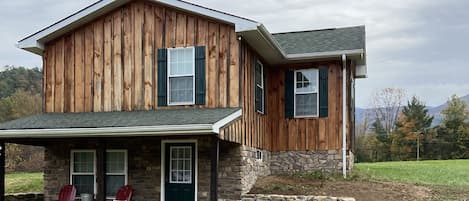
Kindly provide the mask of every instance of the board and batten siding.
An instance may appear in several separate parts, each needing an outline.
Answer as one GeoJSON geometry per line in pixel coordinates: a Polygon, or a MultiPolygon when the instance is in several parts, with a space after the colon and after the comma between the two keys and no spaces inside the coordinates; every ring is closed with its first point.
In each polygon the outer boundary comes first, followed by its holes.
{"type": "MultiPolygon", "coordinates": [[[[256,53],[244,42],[241,48],[241,80],[243,117],[223,129],[220,134],[221,139],[245,145],[274,151],[301,150],[339,150],[342,146],[342,67],[341,61],[336,61],[275,66],[269,66],[264,62],[264,70],[266,74],[265,89],[267,91],[265,99],[265,114],[261,114],[255,111],[254,96],[254,64],[258,59],[262,61],[256,53]],[[328,71],[328,116],[323,118],[318,117],[306,118],[285,118],[285,74],[287,70],[307,68],[317,68],[319,67],[327,67],[328,71]]],[[[351,133],[350,112],[347,118],[348,135],[348,139],[350,139],[351,133]]],[[[351,73],[349,69],[348,76],[348,93],[350,93],[350,78],[351,73]]],[[[347,139],[348,146],[350,149],[350,140],[347,139]]],[[[350,101],[350,94],[347,99],[348,104],[350,101]]],[[[349,103],[347,110],[350,111],[350,105],[349,103]]],[[[347,68],[352,69],[349,64],[347,68]]]]}
{"type": "Polygon", "coordinates": [[[205,107],[209,108],[224,107],[240,107],[239,71],[239,41],[232,25],[186,13],[151,2],[139,1],[133,1],[46,44],[44,55],[44,94],[45,112],[93,112],[146,110],[157,109],[158,85],[157,74],[158,70],[157,53],[158,48],[201,46],[206,46],[206,104],[202,106],[171,106],[172,108],[183,107],[205,107]]]}

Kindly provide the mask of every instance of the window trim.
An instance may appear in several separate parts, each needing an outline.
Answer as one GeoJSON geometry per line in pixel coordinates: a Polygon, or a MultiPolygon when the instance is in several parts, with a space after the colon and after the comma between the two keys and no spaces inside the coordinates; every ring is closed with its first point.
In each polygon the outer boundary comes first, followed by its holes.
{"type": "MultiPolygon", "coordinates": [[[[124,174],[125,180],[124,185],[128,185],[128,150],[126,149],[107,149],[106,151],[106,155],[109,152],[123,152],[124,154],[124,174]]],[[[113,173],[109,173],[105,172],[105,176],[120,176],[123,174],[113,173]]],[[[106,199],[115,199],[115,196],[108,197],[106,194],[106,199]]]]}
{"type": "Polygon", "coordinates": [[[168,106],[192,105],[195,105],[195,93],[196,95],[195,88],[195,60],[195,46],[190,46],[192,47],[185,47],[167,48],[167,80],[166,78],[167,86],[167,100],[168,106]],[[193,87],[192,102],[173,102],[173,104],[170,100],[171,94],[170,82],[170,78],[176,78],[179,77],[192,77],[193,87]],[[170,60],[171,56],[171,52],[174,50],[187,49],[187,48],[192,49],[192,55],[193,59],[192,68],[193,72],[192,74],[180,75],[175,75],[171,76],[171,64],[170,60]]]}
{"type": "Polygon", "coordinates": [[[294,81],[293,85],[294,89],[294,95],[293,100],[294,108],[294,118],[302,118],[315,117],[319,117],[319,94],[320,96],[319,89],[319,69],[317,68],[308,68],[304,69],[298,69],[294,71],[294,77],[293,81],[294,81]],[[297,115],[296,112],[297,109],[296,104],[296,96],[299,94],[314,94],[314,92],[297,92],[297,72],[307,71],[308,70],[312,70],[316,71],[316,84],[317,90],[316,95],[317,93],[316,100],[317,98],[316,111],[316,115],[297,115]]]}
{"type": "MultiPolygon", "coordinates": [[[[69,177],[70,175],[69,181],[70,179],[70,185],[73,185],[73,176],[76,175],[80,176],[81,175],[91,175],[91,173],[74,173],[74,153],[78,153],[82,152],[87,153],[93,153],[93,173],[94,181],[95,181],[93,185],[94,185],[93,189],[94,189],[93,195],[96,196],[97,192],[96,177],[97,169],[96,164],[97,166],[96,150],[92,149],[74,149],[70,151],[71,156],[70,157],[70,172],[69,177]]],[[[76,195],[75,198],[80,198],[80,195],[76,195]]]]}
{"type": "MultiPolygon", "coordinates": [[[[264,67],[262,63],[258,60],[255,62],[260,65],[261,69],[261,85],[263,86],[260,86],[255,82],[256,80],[254,80],[254,86],[255,84],[254,95],[254,100],[256,95],[255,92],[256,89],[258,88],[256,87],[260,87],[262,91],[261,96],[262,111],[260,111],[255,107],[256,112],[261,113],[259,114],[264,114],[265,112],[265,93],[264,88],[265,84],[264,75],[264,67]]],[[[254,79],[255,79],[256,75],[256,71],[254,66],[254,79]]],[[[255,99],[254,102],[255,104],[255,99]]]]}

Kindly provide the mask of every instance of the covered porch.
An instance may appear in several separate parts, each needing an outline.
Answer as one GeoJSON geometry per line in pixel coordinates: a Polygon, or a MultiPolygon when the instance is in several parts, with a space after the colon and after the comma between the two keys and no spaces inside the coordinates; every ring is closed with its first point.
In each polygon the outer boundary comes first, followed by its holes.
{"type": "MultiPolygon", "coordinates": [[[[93,113],[43,114],[22,119],[0,125],[0,144],[2,148],[0,154],[0,182],[5,183],[5,162],[4,143],[13,143],[40,146],[45,147],[44,192],[46,200],[56,200],[61,186],[72,184],[77,187],[77,198],[82,193],[91,193],[97,201],[111,200],[120,186],[125,185],[131,185],[135,190],[133,200],[139,201],[152,200],[218,200],[218,175],[220,143],[218,136],[219,130],[241,116],[241,110],[235,109],[183,109],[158,111],[93,113]],[[169,119],[180,119],[172,124],[169,119]]],[[[5,186],[1,184],[0,193],[0,201],[5,201],[4,193],[5,186]]]]}

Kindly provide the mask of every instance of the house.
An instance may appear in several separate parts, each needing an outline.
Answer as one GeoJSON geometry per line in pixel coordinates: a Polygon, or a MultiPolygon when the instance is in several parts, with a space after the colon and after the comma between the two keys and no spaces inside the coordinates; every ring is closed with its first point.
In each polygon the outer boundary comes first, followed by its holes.
{"type": "MultiPolygon", "coordinates": [[[[79,193],[92,193],[100,201],[111,199],[118,187],[129,183],[135,190],[134,201],[163,200],[237,200],[252,187],[259,176],[305,171],[347,172],[353,165],[353,140],[355,79],[366,77],[365,30],[364,26],[272,34],[259,22],[178,0],[101,0],[19,41],[18,47],[43,57],[44,71],[44,113],[0,124],[0,144],[11,143],[41,146],[45,147],[44,194],[47,201],[56,199],[61,185],[74,184],[79,193]]],[[[0,157],[0,166],[4,167],[4,152],[0,157]]],[[[4,172],[0,171],[0,178],[4,180],[4,172]]],[[[1,185],[0,195],[5,191],[1,185]]]]}

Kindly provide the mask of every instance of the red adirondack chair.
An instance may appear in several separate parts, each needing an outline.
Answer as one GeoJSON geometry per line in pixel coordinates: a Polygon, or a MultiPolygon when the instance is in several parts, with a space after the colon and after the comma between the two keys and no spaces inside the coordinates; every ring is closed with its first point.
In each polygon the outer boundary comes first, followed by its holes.
{"type": "Polygon", "coordinates": [[[60,191],[58,201],[74,201],[76,194],[76,188],[72,185],[65,185],[60,191]]]}
{"type": "Polygon", "coordinates": [[[131,199],[133,191],[132,187],[129,185],[125,185],[127,186],[122,186],[118,191],[116,195],[116,196],[115,200],[122,201],[131,201],[131,199]]]}

